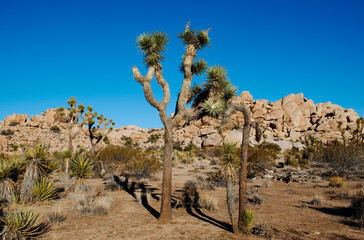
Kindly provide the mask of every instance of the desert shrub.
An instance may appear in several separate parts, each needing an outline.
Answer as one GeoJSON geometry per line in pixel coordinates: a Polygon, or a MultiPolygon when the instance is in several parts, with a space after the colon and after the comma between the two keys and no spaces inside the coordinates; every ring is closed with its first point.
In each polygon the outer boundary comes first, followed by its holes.
{"type": "Polygon", "coordinates": [[[183,200],[183,205],[188,209],[196,207],[198,207],[199,197],[198,187],[196,183],[197,182],[191,181],[190,180],[186,182],[184,186],[183,200]]]}
{"type": "Polygon", "coordinates": [[[6,200],[7,202],[11,202],[13,201],[17,191],[17,181],[19,176],[24,173],[25,167],[25,162],[22,160],[18,158],[14,157],[10,158],[6,158],[2,160],[0,160],[0,200],[6,200]]]}
{"type": "Polygon", "coordinates": [[[332,173],[332,175],[337,175],[343,177],[351,175],[360,175],[364,170],[364,143],[355,140],[349,140],[345,139],[345,141],[336,141],[328,143],[326,145],[322,143],[318,144],[317,150],[313,156],[313,160],[318,163],[323,164],[323,167],[332,173]]]}
{"type": "Polygon", "coordinates": [[[178,158],[181,162],[185,164],[189,164],[194,162],[194,154],[189,152],[190,151],[185,151],[179,152],[181,151],[175,151],[175,153],[178,158]]]}
{"type": "Polygon", "coordinates": [[[7,136],[11,136],[14,135],[14,131],[10,129],[5,129],[7,130],[2,130],[1,133],[1,135],[7,136]]]}
{"type": "Polygon", "coordinates": [[[59,189],[53,185],[53,180],[51,180],[46,177],[42,177],[37,181],[33,187],[33,193],[36,198],[40,201],[46,201],[53,200],[59,197],[59,189]]]}
{"type": "Polygon", "coordinates": [[[24,209],[19,211],[12,211],[5,213],[3,217],[0,220],[3,226],[3,230],[1,233],[1,237],[4,239],[37,239],[42,237],[42,235],[49,231],[49,225],[44,222],[40,222],[40,217],[35,210],[28,209],[24,209]]]}
{"type": "Polygon", "coordinates": [[[320,195],[314,195],[313,199],[309,202],[311,205],[317,206],[321,205],[323,201],[323,197],[320,195]]]}
{"type": "Polygon", "coordinates": [[[108,197],[100,197],[98,198],[93,195],[95,194],[85,194],[78,197],[76,204],[80,210],[80,214],[85,214],[97,216],[100,215],[107,215],[111,204],[113,202],[112,198],[108,197]]]}
{"type": "Polygon", "coordinates": [[[13,121],[11,122],[10,122],[9,126],[16,126],[20,124],[21,123],[13,121]]]}
{"type": "Polygon", "coordinates": [[[116,191],[121,190],[121,186],[114,181],[109,181],[105,182],[105,184],[104,189],[108,191],[116,191]]]}
{"type": "Polygon", "coordinates": [[[257,146],[259,147],[250,147],[248,151],[248,178],[252,178],[259,174],[262,174],[267,169],[271,169],[274,165],[274,160],[276,159],[277,155],[276,151],[271,151],[270,148],[266,147],[261,147],[257,146]]]}
{"type": "Polygon", "coordinates": [[[56,125],[54,125],[50,127],[50,130],[55,133],[60,133],[60,128],[56,125]]]}
{"type": "Polygon", "coordinates": [[[123,146],[110,145],[101,151],[99,155],[98,160],[102,161],[105,167],[110,172],[119,172],[124,175],[129,175],[133,176],[137,178],[147,178],[151,176],[160,170],[161,166],[159,159],[159,153],[153,150],[149,151],[144,151],[140,149],[136,148],[130,148],[123,146]]]}
{"type": "Polygon", "coordinates": [[[67,191],[73,188],[76,182],[74,178],[70,178],[70,177],[64,174],[59,174],[58,179],[57,185],[59,188],[63,188],[66,192],[67,191]]]}
{"type": "Polygon", "coordinates": [[[252,233],[253,234],[257,236],[269,239],[272,239],[273,237],[273,229],[267,225],[265,224],[259,224],[255,226],[254,226],[251,231],[252,233]]]}
{"type": "Polygon", "coordinates": [[[121,140],[124,144],[125,147],[137,148],[139,145],[138,143],[134,142],[131,138],[126,136],[123,136],[122,135],[121,140]]]}
{"type": "Polygon", "coordinates": [[[151,134],[146,142],[147,144],[149,142],[153,144],[157,142],[159,140],[160,136],[160,134],[151,134]]]}
{"type": "Polygon", "coordinates": [[[264,142],[262,143],[256,147],[260,149],[265,149],[271,151],[272,154],[276,154],[272,156],[275,158],[277,158],[277,156],[282,150],[280,146],[278,144],[266,142],[264,142]]]}
{"type": "Polygon", "coordinates": [[[354,216],[358,221],[360,228],[363,228],[364,226],[364,192],[361,191],[352,197],[351,207],[354,211],[354,216]]]}
{"type": "Polygon", "coordinates": [[[198,205],[199,207],[210,211],[214,211],[218,210],[218,200],[216,196],[217,195],[210,191],[199,191],[199,198],[198,205]]]}
{"type": "Polygon", "coordinates": [[[46,217],[47,221],[51,223],[57,223],[65,221],[66,217],[65,215],[60,212],[56,211],[57,212],[52,212],[47,214],[46,217]]]}
{"type": "Polygon", "coordinates": [[[258,191],[251,191],[247,193],[248,197],[247,197],[249,202],[255,205],[260,205],[264,202],[264,198],[262,197],[258,191]]]}
{"type": "Polygon", "coordinates": [[[245,232],[250,232],[251,227],[255,220],[255,212],[252,210],[246,209],[243,213],[242,219],[243,227],[245,229],[241,229],[245,232]]]}
{"type": "Polygon", "coordinates": [[[334,187],[343,187],[345,183],[344,178],[337,176],[329,178],[329,186],[334,187]]]}
{"type": "Polygon", "coordinates": [[[213,173],[208,173],[207,176],[206,181],[209,182],[210,185],[214,187],[219,187],[224,186],[226,182],[223,178],[219,172],[215,173],[211,172],[213,173]]]}
{"type": "Polygon", "coordinates": [[[107,215],[108,213],[108,209],[102,206],[98,206],[94,208],[93,208],[91,212],[92,212],[93,215],[107,215]]]}
{"type": "Polygon", "coordinates": [[[183,149],[180,143],[178,142],[174,142],[173,145],[173,149],[179,151],[183,151],[183,149]]]}

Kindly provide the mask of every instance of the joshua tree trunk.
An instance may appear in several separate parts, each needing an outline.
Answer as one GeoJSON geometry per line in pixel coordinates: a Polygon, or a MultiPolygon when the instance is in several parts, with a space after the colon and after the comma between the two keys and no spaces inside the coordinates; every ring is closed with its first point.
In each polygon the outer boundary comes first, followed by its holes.
{"type": "Polygon", "coordinates": [[[240,232],[243,227],[243,215],[246,209],[247,201],[247,168],[248,152],[249,140],[251,125],[251,121],[249,109],[243,104],[238,104],[230,103],[224,114],[221,126],[225,126],[230,121],[230,117],[235,111],[239,111],[243,113],[244,117],[244,123],[242,135],[243,135],[241,148],[242,148],[240,165],[239,176],[239,206],[238,229],[240,232]]]}
{"type": "Polygon", "coordinates": [[[228,209],[232,225],[232,227],[233,233],[237,234],[238,232],[238,225],[236,216],[235,211],[235,204],[234,202],[235,200],[233,187],[234,185],[232,180],[226,180],[226,185],[227,203],[228,209]]]}
{"type": "Polygon", "coordinates": [[[241,163],[239,175],[239,215],[238,226],[240,230],[243,228],[243,216],[246,209],[247,201],[247,166],[248,154],[249,138],[251,126],[251,121],[248,109],[245,105],[242,105],[242,111],[244,115],[244,122],[243,131],[242,144],[241,149],[242,147],[241,158],[241,163]]]}
{"type": "Polygon", "coordinates": [[[163,168],[162,197],[162,200],[159,220],[164,221],[168,221],[172,219],[171,195],[172,173],[172,164],[173,144],[172,125],[170,120],[169,119],[165,125],[164,139],[165,141],[164,155],[163,168]]]}

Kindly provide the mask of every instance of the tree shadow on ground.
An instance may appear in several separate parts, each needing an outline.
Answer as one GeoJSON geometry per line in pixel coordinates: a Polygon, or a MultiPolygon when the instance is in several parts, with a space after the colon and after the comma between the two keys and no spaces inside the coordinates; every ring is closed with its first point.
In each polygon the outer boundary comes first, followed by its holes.
{"type": "Polygon", "coordinates": [[[209,216],[204,213],[198,208],[190,208],[186,208],[187,213],[196,218],[203,221],[213,225],[227,231],[232,232],[232,226],[229,224],[225,222],[220,221],[209,216]],[[193,209],[196,211],[194,213],[193,209]]]}
{"type": "Polygon", "coordinates": [[[135,201],[140,203],[146,210],[150,212],[151,215],[158,219],[160,215],[160,213],[151,206],[149,204],[148,199],[148,195],[149,195],[158,201],[161,199],[157,196],[161,194],[157,194],[153,192],[159,189],[158,188],[154,188],[149,185],[132,181],[125,177],[122,179],[117,176],[114,175],[114,181],[119,185],[128,193],[135,199],[135,201]]]}

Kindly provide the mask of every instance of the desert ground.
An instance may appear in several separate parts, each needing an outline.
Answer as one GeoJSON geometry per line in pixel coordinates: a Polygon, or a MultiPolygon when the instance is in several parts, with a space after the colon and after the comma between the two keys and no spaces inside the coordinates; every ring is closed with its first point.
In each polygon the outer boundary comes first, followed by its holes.
{"type": "MultiPolygon", "coordinates": [[[[66,217],[64,221],[53,224],[50,231],[45,235],[44,239],[262,239],[261,237],[250,235],[244,237],[235,235],[231,231],[230,221],[226,205],[226,195],[224,187],[218,187],[211,191],[213,195],[218,201],[218,210],[210,211],[199,209],[187,212],[185,208],[176,208],[173,213],[173,221],[165,224],[158,223],[157,218],[160,206],[160,183],[161,175],[157,175],[144,186],[151,191],[141,198],[137,188],[134,194],[124,190],[110,191],[104,190],[104,179],[87,179],[87,183],[94,191],[95,198],[103,198],[112,199],[107,215],[101,215],[97,216],[80,213],[76,206],[75,193],[70,192],[66,197],[48,204],[38,204],[34,207],[44,216],[48,213],[56,211],[60,212],[66,217]]],[[[350,201],[342,197],[363,190],[363,179],[349,181],[341,188],[330,187],[327,181],[292,182],[288,183],[269,180],[259,180],[255,179],[248,182],[249,191],[258,191],[264,200],[260,205],[249,204],[249,208],[256,212],[256,219],[254,224],[264,224],[272,228],[273,235],[272,239],[363,239],[364,233],[352,219],[349,209],[350,201]],[[323,201],[318,205],[314,205],[310,202],[317,196],[323,201]]],[[[195,163],[174,167],[173,172],[173,189],[177,195],[183,190],[184,184],[187,180],[194,180],[198,176],[214,170],[212,166],[200,165],[195,163]]]]}

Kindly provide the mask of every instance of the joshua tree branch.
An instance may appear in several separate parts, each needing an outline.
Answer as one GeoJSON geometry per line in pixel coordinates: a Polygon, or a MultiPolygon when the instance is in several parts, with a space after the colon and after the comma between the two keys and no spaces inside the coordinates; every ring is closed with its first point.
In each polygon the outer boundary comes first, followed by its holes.
{"type": "Polygon", "coordinates": [[[139,72],[138,68],[134,66],[132,69],[134,77],[134,79],[142,85],[144,94],[146,99],[149,103],[151,105],[159,111],[162,109],[161,106],[161,105],[155,98],[152,91],[151,85],[151,81],[155,72],[155,68],[154,67],[150,67],[146,76],[145,77],[139,72]]]}

